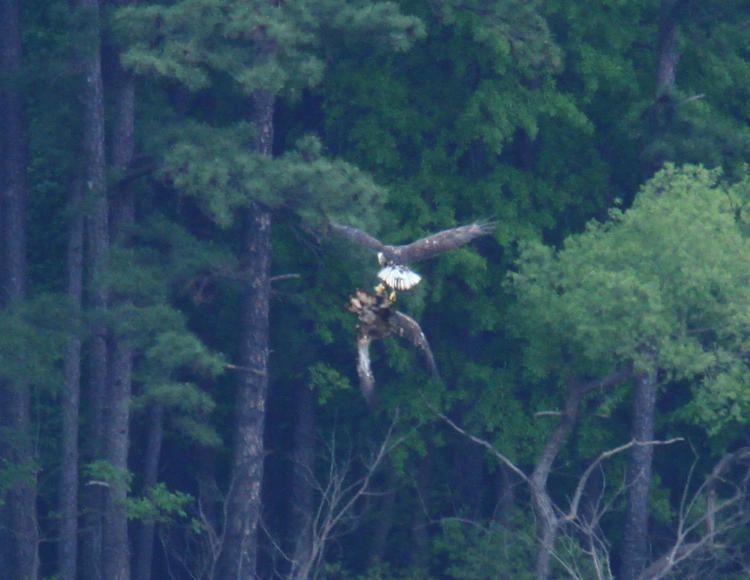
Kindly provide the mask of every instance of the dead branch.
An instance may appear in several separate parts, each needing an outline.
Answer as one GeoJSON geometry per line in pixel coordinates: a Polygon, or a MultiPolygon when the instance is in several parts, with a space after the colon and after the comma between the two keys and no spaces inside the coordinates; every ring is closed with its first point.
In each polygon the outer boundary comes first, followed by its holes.
{"type": "Polygon", "coordinates": [[[343,460],[337,458],[336,439],[335,434],[329,443],[326,456],[327,470],[323,478],[316,477],[312,470],[308,469],[309,480],[318,495],[319,499],[314,513],[310,514],[311,544],[303,561],[296,561],[292,555],[284,551],[280,542],[274,540],[267,528],[263,527],[263,531],[268,535],[275,553],[291,564],[291,569],[287,577],[291,580],[305,580],[318,578],[322,567],[326,548],[334,538],[351,530],[341,529],[347,518],[354,519],[355,506],[363,499],[376,494],[372,487],[372,479],[392,451],[410,436],[410,433],[396,435],[395,430],[399,422],[399,414],[397,410],[389,426],[378,447],[370,458],[364,462],[364,473],[359,477],[352,479],[354,459],[348,454],[343,460]]]}
{"type": "Polygon", "coordinates": [[[570,504],[568,512],[563,519],[567,521],[572,521],[578,517],[578,507],[586,485],[594,469],[597,467],[606,459],[624,451],[634,446],[655,446],[668,445],[685,440],[681,437],[676,437],[666,440],[655,440],[642,442],[633,440],[627,443],[601,453],[588,467],[580,477],[570,504]]]}
{"type": "Polygon", "coordinates": [[[743,507],[747,494],[746,481],[750,474],[750,447],[744,447],[732,453],[724,455],[714,467],[711,473],[688,501],[682,500],[674,543],[661,557],[654,562],[640,575],[639,580],[658,580],[670,574],[677,565],[698,554],[713,547],[718,537],[748,523],[750,516],[743,507]],[[731,481],[726,476],[731,467],[741,463],[747,466],[740,485],[731,481]],[[719,500],[717,488],[721,483],[732,489],[732,493],[719,500]],[[705,508],[699,513],[695,513],[703,504],[705,499],[705,508]],[[706,529],[702,532],[698,532],[702,528],[706,529]]]}
{"type": "Polygon", "coordinates": [[[470,433],[461,427],[443,413],[436,409],[425,397],[421,392],[420,394],[421,398],[430,411],[447,424],[458,433],[486,449],[510,469],[514,473],[520,477],[524,481],[529,483],[530,481],[528,476],[506,456],[499,451],[489,442],[470,433]]]}

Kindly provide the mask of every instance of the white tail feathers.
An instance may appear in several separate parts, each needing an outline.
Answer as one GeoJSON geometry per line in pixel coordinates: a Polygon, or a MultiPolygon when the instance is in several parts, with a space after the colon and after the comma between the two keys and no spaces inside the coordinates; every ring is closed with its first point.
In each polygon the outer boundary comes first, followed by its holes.
{"type": "Polygon", "coordinates": [[[400,291],[411,289],[421,281],[421,276],[407,268],[399,265],[388,265],[381,269],[377,277],[384,282],[389,288],[400,291]]]}

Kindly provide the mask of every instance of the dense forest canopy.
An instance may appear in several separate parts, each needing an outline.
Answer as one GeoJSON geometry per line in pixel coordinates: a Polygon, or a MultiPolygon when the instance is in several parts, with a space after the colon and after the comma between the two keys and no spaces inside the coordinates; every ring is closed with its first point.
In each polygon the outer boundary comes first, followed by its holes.
{"type": "Polygon", "coordinates": [[[0,538],[0,570],[11,579],[337,579],[381,580],[746,578],[750,572],[748,513],[750,470],[750,174],[750,13],[742,0],[481,1],[73,0],[0,0],[0,538]],[[494,224],[490,234],[413,266],[423,280],[395,298],[375,290],[379,266],[374,252],[337,233],[336,223],[360,229],[387,244],[404,244],[475,220],[494,224]]]}

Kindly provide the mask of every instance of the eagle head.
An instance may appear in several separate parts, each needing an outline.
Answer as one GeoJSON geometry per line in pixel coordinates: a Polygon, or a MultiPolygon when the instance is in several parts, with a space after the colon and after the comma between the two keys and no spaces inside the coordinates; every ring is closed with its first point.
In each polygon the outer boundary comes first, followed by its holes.
{"type": "Polygon", "coordinates": [[[387,258],[383,252],[378,252],[377,255],[377,259],[380,266],[385,266],[388,262],[387,258]]]}

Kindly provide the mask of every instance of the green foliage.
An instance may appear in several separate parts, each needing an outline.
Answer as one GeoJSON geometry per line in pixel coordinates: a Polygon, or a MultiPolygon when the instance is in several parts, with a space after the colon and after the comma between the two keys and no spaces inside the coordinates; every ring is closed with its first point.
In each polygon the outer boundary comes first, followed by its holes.
{"type": "Polygon", "coordinates": [[[471,35],[475,41],[487,55],[492,57],[493,65],[502,74],[508,60],[512,60],[519,68],[526,69],[530,76],[545,68],[556,68],[561,63],[560,47],[555,43],[549,30],[547,22],[540,12],[541,3],[536,1],[487,2],[444,0],[434,4],[442,21],[448,24],[455,24],[458,29],[471,35]]]}
{"type": "Polygon", "coordinates": [[[157,366],[161,369],[168,368],[187,368],[204,373],[209,376],[215,376],[225,371],[226,362],[223,356],[209,351],[203,343],[194,335],[185,332],[182,328],[180,332],[173,330],[167,330],[157,335],[152,346],[145,351],[145,358],[152,367],[151,372],[155,375],[164,373],[155,371],[153,367],[157,366]]]}
{"type": "Polygon", "coordinates": [[[357,580],[421,580],[425,578],[425,571],[413,568],[407,569],[394,569],[395,567],[381,561],[378,561],[370,566],[365,574],[357,576],[357,580]]]}
{"type": "Polygon", "coordinates": [[[272,158],[252,152],[249,142],[252,132],[247,125],[241,123],[227,129],[195,124],[181,126],[177,142],[167,144],[163,165],[160,169],[160,176],[186,195],[194,197],[220,227],[226,228],[230,226],[238,209],[255,200],[270,208],[291,211],[303,219],[308,226],[320,229],[327,225],[329,219],[372,222],[374,212],[383,204],[385,193],[369,177],[352,165],[339,160],[332,160],[323,156],[320,141],[310,136],[298,140],[295,149],[277,158],[272,158]]]}
{"type": "Polygon", "coordinates": [[[725,352],[717,352],[714,364],[701,380],[700,387],[696,390],[694,399],[689,405],[689,417],[701,424],[706,426],[709,435],[716,437],[730,427],[730,433],[745,424],[747,413],[750,408],[750,378],[744,361],[739,360],[725,352]]]}
{"type": "Polygon", "coordinates": [[[61,377],[59,365],[63,357],[67,340],[72,333],[79,331],[71,323],[71,315],[72,311],[66,298],[59,295],[49,294],[39,296],[17,303],[13,303],[0,311],[0,360],[3,376],[18,388],[42,387],[53,390],[59,386],[61,377]]]}
{"type": "Polygon", "coordinates": [[[533,530],[526,525],[512,531],[507,527],[491,524],[487,527],[473,525],[463,521],[447,519],[441,526],[441,536],[435,540],[437,553],[444,553],[450,563],[445,570],[449,578],[459,580],[484,580],[490,578],[500,578],[506,575],[523,580],[534,579],[533,568],[535,543],[533,530]]]}
{"type": "Polygon", "coordinates": [[[193,91],[209,87],[214,75],[227,75],[246,95],[260,89],[292,95],[320,81],[324,68],[323,61],[314,51],[329,30],[361,35],[377,46],[380,42],[395,50],[407,49],[413,40],[424,33],[419,20],[401,14],[392,2],[301,2],[274,4],[260,0],[250,1],[184,0],[171,5],[131,6],[119,9],[114,20],[115,29],[127,45],[122,57],[123,65],[142,75],[149,74],[178,80],[193,91]]]}
{"type": "MultiPolygon", "coordinates": [[[[5,460],[0,464],[0,507],[5,505],[8,492],[21,486],[33,484],[40,466],[38,461],[29,458],[25,461],[16,463],[5,460]]],[[[7,427],[1,427],[0,433],[5,441],[9,441],[13,442],[18,441],[19,434],[7,427]]]]}
{"type": "Polygon", "coordinates": [[[187,518],[186,507],[195,500],[191,495],[178,491],[169,491],[164,483],[158,483],[149,489],[145,497],[127,499],[128,519],[165,523],[177,518],[187,518]]]}
{"type": "Polygon", "coordinates": [[[613,211],[607,224],[591,223],[585,233],[569,238],[559,252],[532,243],[523,248],[517,270],[509,280],[519,299],[517,330],[529,341],[527,368],[539,377],[561,366],[566,352],[575,352],[589,371],[631,362],[636,368],[648,363],[643,358],[644,349],[657,352],[660,367],[678,377],[692,377],[712,366],[712,350],[723,341],[736,344],[746,323],[750,297],[741,258],[750,249],[739,228],[726,189],[717,184],[718,175],[698,167],[675,168],[670,166],[658,174],[642,191],[628,212],[613,211]]]}
{"type": "Polygon", "coordinates": [[[246,93],[261,88],[278,92],[289,80],[313,83],[319,79],[322,67],[319,61],[304,50],[313,40],[313,36],[290,17],[289,11],[295,12],[294,8],[281,8],[266,2],[222,2],[214,0],[187,0],[170,5],[130,6],[119,10],[114,21],[115,30],[129,45],[122,55],[123,65],[140,74],[150,74],[178,80],[192,90],[205,88],[210,85],[212,73],[228,74],[246,93]],[[279,46],[277,58],[268,58],[263,48],[265,41],[279,46]]]}
{"type": "Polygon", "coordinates": [[[132,483],[133,475],[131,472],[122,469],[105,460],[96,460],[85,465],[82,469],[83,478],[85,478],[84,485],[91,486],[101,486],[119,489],[128,492],[132,483]]]}
{"type": "Polygon", "coordinates": [[[338,371],[322,362],[317,362],[309,368],[309,388],[316,392],[319,404],[323,404],[339,391],[343,391],[352,390],[352,386],[349,380],[338,371]]]}

